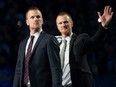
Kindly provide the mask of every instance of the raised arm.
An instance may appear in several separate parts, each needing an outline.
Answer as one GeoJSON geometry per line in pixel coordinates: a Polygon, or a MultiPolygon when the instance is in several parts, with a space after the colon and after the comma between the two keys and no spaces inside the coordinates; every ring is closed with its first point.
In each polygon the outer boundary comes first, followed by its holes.
{"type": "Polygon", "coordinates": [[[112,9],[113,8],[109,6],[105,6],[104,9],[103,15],[102,16],[100,12],[98,12],[98,15],[102,26],[105,28],[107,28],[107,27],[111,20],[113,15],[112,9]]]}

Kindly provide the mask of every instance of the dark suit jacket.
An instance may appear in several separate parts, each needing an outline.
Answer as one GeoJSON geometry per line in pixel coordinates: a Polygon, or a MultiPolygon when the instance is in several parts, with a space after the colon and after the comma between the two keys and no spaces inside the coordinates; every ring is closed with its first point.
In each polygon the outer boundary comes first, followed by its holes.
{"type": "MultiPolygon", "coordinates": [[[[56,38],[51,36],[47,34],[43,31],[42,31],[35,45],[30,59],[29,66],[29,75],[30,79],[31,87],[61,87],[61,72],[62,72],[60,67],[59,50],[58,44],[56,38]]],[[[25,49],[28,38],[24,40],[20,43],[18,54],[18,57],[15,73],[13,87],[22,87],[21,84],[22,86],[23,80],[24,65],[25,53],[25,49]]]]}
{"type": "Polygon", "coordinates": [[[103,42],[105,35],[106,37],[106,31],[108,30],[102,28],[104,27],[100,26],[100,27],[94,36],[90,38],[86,33],[81,34],[77,35],[73,34],[72,39],[71,37],[70,48],[70,54],[69,54],[70,56],[69,61],[71,73],[71,78],[73,87],[94,87],[93,80],[90,69],[89,68],[87,61],[87,56],[86,54],[97,45],[102,42],[103,42]]]}

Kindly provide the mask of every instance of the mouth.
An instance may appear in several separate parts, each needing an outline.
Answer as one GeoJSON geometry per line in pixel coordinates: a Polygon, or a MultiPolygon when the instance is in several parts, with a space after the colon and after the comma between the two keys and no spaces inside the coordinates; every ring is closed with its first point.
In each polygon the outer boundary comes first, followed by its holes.
{"type": "Polygon", "coordinates": [[[36,25],[40,23],[36,22],[33,24],[37,24],[36,25]]]}
{"type": "Polygon", "coordinates": [[[66,27],[62,27],[62,31],[63,30],[69,29],[66,27]]]}

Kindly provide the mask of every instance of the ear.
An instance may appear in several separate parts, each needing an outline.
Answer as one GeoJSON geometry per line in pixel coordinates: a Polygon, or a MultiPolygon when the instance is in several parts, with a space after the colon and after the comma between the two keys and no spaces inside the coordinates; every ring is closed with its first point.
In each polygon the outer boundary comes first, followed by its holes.
{"type": "Polygon", "coordinates": [[[42,20],[42,25],[44,22],[43,21],[43,17],[42,20]]]}
{"type": "Polygon", "coordinates": [[[73,28],[73,21],[71,23],[73,28]]]}
{"type": "Polygon", "coordinates": [[[29,27],[29,23],[28,20],[26,20],[26,23],[29,27]]]}

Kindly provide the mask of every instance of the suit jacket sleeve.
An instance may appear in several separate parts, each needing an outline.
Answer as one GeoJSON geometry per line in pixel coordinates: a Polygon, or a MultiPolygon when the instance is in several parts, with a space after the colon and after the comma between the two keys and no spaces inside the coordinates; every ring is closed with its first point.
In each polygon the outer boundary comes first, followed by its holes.
{"type": "Polygon", "coordinates": [[[60,59],[59,54],[60,48],[59,50],[59,45],[56,38],[54,37],[52,37],[49,41],[47,45],[47,50],[50,64],[52,75],[52,77],[53,87],[61,87],[62,79],[62,72],[60,64],[60,59]]]}
{"type": "Polygon", "coordinates": [[[23,63],[24,59],[23,61],[25,54],[25,49],[24,51],[25,45],[25,41],[24,40],[20,43],[18,53],[17,65],[16,63],[14,78],[13,83],[13,87],[21,87],[22,75],[23,67],[23,63]]]}
{"type": "Polygon", "coordinates": [[[13,83],[13,87],[21,87],[19,86],[20,84],[20,79],[21,69],[20,71],[21,65],[20,67],[21,63],[20,65],[21,61],[20,63],[20,56],[21,46],[20,44],[18,54],[18,58],[17,63],[15,69],[14,79],[13,83]]]}
{"type": "MultiPolygon", "coordinates": [[[[104,42],[106,38],[107,34],[107,29],[104,29],[101,25],[97,31],[94,36],[90,37],[87,35],[85,35],[85,39],[84,37],[85,41],[84,48],[88,50],[90,50],[98,46],[104,42]]],[[[86,50],[86,52],[87,52],[87,51],[86,50]]]]}

